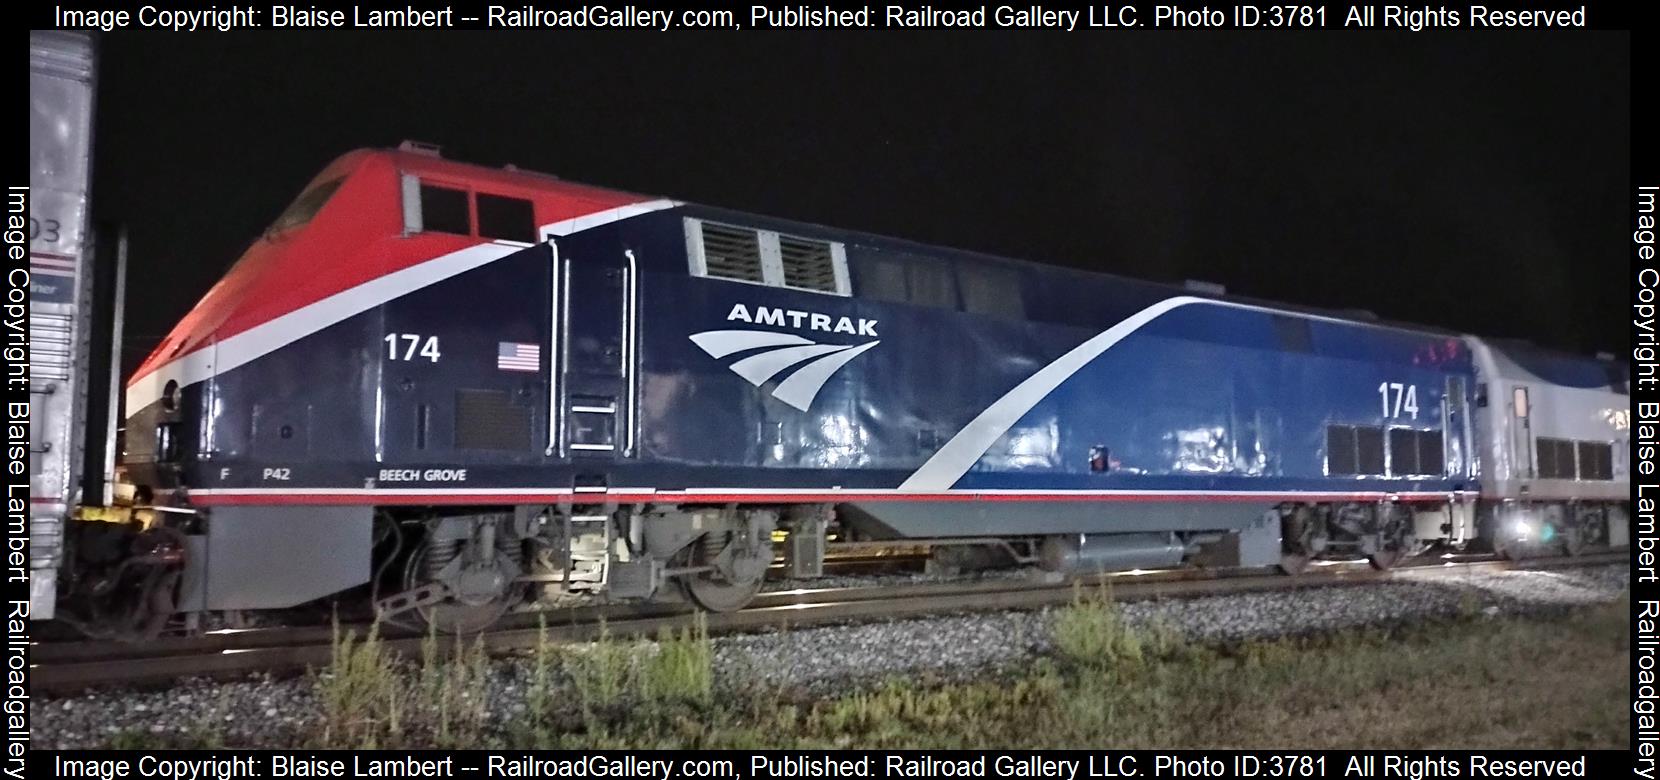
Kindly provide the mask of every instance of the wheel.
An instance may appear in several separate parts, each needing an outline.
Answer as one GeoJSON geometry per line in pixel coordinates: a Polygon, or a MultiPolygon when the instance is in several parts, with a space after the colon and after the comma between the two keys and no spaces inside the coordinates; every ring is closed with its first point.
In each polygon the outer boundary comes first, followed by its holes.
{"type": "Polygon", "coordinates": [[[1507,560],[1514,561],[1519,561],[1528,557],[1529,550],[1528,546],[1519,540],[1495,539],[1492,543],[1492,549],[1494,553],[1507,560]]]}
{"type": "Polygon", "coordinates": [[[1563,554],[1571,557],[1581,555],[1589,545],[1600,543],[1604,539],[1603,516],[1594,508],[1575,506],[1567,510],[1573,514],[1567,525],[1559,535],[1560,543],[1563,554]]]}
{"type": "Polygon", "coordinates": [[[1413,553],[1418,546],[1412,534],[1411,513],[1400,505],[1388,505],[1379,509],[1384,513],[1377,532],[1378,549],[1366,558],[1372,568],[1378,570],[1388,570],[1413,553]]]}
{"type": "MultiPolygon", "coordinates": [[[[438,603],[420,606],[412,609],[421,629],[450,634],[477,633],[494,624],[518,601],[519,591],[511,584],[518,571],[518,561],[499,549],[489,565],[465,567],[444,577],[451,590],[451,596],[438,603]]],[[[460,549],[460,544],[436,547],[423,541],[406,561],[403,579],[404,591],[410,591],[430,583],[441,573],[446,573],[460,549]]]]}
{"type": "Polygon", "coordinates": [[[1368,556],[1368,563],[1373,569],[1382,571],[1391,569],[1407,556],[1405,549],[1398,549],[1381,550],[1368,556]]]}
{"type": "Polygon", "coordinates": [[[1306,555],[1283,553],[1277,567],[1283,574],[1294,576],[1300,574],[1305,570],[1311,561],[1311,557],[1306,555]]]}
{"type": "Polygon", "coordinates": [[[77,603],[83,598],[90,613],[90,621],[77,627],[89,637],[127,642],[142,642],[156,639],[167,627],[177,609],[177,595],[186,561],[187,547],[183,533],[170,527],[159,526],[134,534],[123,528],[112,528],[113,540],[125,545],[121,562],[110,570],[101,572],[83,585],[77,584],[77,603]]]}
{"type": "Polygon", "coordinates": [[[710,612],[733,612],[741,609],[749,603],[758,593],[762,584],[761,577],[749,583],[731,583],[719,581],[705,574],[681,578],[682,588],[689,598],[700,607],[710,612]]]}
{"type": "Polygon", "coordinates": [[[689,599],[705,610],[716,612],[729,612],[741,609],[753,599],[762,586],[766,570],[772,560],[772,546],[770,535],[755,539],[746,539],[732,532],[711,532],[687,548],[688,563],[693,566],[712,566],[714,569],[679,578],[681,587],[689,599]]]}
{"type": "Polygon", "coordinates": [[[1558,533],[1557,537],[1558,545],[1561,555],[1571,557],[1580,555],[1586,545],[1585,534],[1582,528],[1571,526],[1558,533]]]}
{"type": "Polygon", "coordinates": [[[1282,553],[1277,568],[1285,574],[1293,576],[1302,573],[1313,559],[1320,539],[1323,525],[1308,507],[1295,507],[1281,519],[1282,553]]]}

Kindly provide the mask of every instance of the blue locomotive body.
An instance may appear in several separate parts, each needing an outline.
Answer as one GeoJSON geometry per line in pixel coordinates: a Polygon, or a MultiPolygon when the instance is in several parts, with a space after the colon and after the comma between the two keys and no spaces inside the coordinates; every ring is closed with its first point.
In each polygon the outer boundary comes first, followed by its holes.
{"type": "Polygon", "coordinates": [[[1474,488],[1462,429],[1446,436],[1446,392],[1473,387],[1470,357],[1457,337],[1276,308],[1104,275],[1073,272],[682,205],[517,250],[293,341],[183,392],[201,449],[181,453],[182,481],[200,501],[233,497],[365,502],[415,489],[448,502],[500,503],[587,486],[637,497],[645,490],[686,499],[700,491],[749,502],[974,496],[1014,499],[1194,497],[1443,496],[1474,488]],[[688,259],[687,225],[717,222],[833,245],[846,263],[850,292],[809,291],[695,274],[688,259]],[[1360,431],[1355,453],[1334,464],[1327,448],[1337,426],[1360,431]],[[879,274],[914,275],[920,267],[936,277],[897,291],[879,274]],[[933,284],[926,300],[904,300],[914,285],[933,284]],[[981,297],[966,309],[961,292],[972,284],[981,297]],[[790,380],[814,370],[811,384],[790,380]]]}
{"type": "MultiPolygon", "coordinates": [[[[199,608],[275,606],[336,591],[368,578],[373,513],[390,513],[448,552],[555,543],[563,570],[531,581],[643,595],[682,572],[699,602],[714,606],[758,582],[753,561],[770,557],[773,527],[809,538],[836,521],[870,537],[1029,539],[1074,566],[1179,562],[1231,538],[1233,564],[1255,565],[1345,553],[1386,563],[1426,542],[1471,540],[1482,471],[1472,412],[1480,382],[1467,337],[1246,300],[1219,293],[1045,266],[671,201],[578,188],[544,177],[474,168],[407,151],[362,153],[332,167],[295,205],[304,212],[254,250],[161,347],[128,387],[128,469],[161,497],[212,518],[205,533],[222,569],[249,578],[223,526],[266,528],[251,538],[291,533],[301,517],[316,518],[288,551],[311,576],[216,596],[212,571],[185,601],[199,608]]],[[[497,601],[534,567],[513,553],[465,560],[503,571],[497,601]]],[[[404,585],[438,582],[459,599],[458,569],[412,563],[404,585]]]]}

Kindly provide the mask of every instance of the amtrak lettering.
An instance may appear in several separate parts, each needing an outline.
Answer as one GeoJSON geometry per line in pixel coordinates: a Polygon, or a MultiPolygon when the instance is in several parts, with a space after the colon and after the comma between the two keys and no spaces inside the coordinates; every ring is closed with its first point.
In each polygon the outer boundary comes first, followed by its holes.
{"type": "Polygon", "coordinates": [[[819,331],[878,337],[876,330],[877,320],[860,318],[856,320],[848,317],[835,317],[825,314],[795,310],[780,309],[757,306],[753,316],[744,304],[738,302],[728,315],[727,320],[782,327],[804,328],[819,331]]]}

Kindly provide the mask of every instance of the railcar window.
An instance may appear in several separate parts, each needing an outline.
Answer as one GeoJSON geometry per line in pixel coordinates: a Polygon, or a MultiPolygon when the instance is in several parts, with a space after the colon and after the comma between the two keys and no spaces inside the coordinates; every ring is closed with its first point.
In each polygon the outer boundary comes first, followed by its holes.
{"type": "Polygon", "coordinates": [[[1612,480],[1612,445],[1606,443],[1581,441],[1577,443],[1579,459],[1579,478],[1585,480],[1612,480]]]}
{"type": "Polygon", "coordinates": [[[1536,457],[1536,463],[1538,474],[1541,478],[1554,478],[1558,476],[1556,452],[1556,440],[1539,437],[1535,439],[1536,457]]]}
{"type": "Polygon", "coordinates": [[[280,231],[299,226],[308,222],[316,215],[343,183],[343,178],[318,184],[300,195],[277,219],[271,227],[271,231],[280,231]]]}
{"type": "Polygon", "coordinates": [[[460,190],[426,184],[421,184],[420,189],[421,213],[421,230],[467,235],[471,234],[467,192],[460,190]]]}
{"type": "Polygon", "coordinates": [[[991,266],[962,265],[958,268],[964,311],[1015,320],[1025,319],[1025,315],[1019,275],[1011,269],[991,266]]]}
{"type": "Polygon", "coordinates": [[[1538,437],[1535,441],[1537,456],[1537,472],[1540,478],[1553,479],[1576,479],[1576,455],[1574,442],[1567,440],[1542,437],[1538,437]]]}
{"type": "Polygon", "coordinates": [[[532,243],[536,241],[536,228],[531,200],[479,193],[476,197],[478,232],[481,237],[532,243]]]}
{"type": "Polygon", "coordinates": [[[793,288],[835,293],[838,288],[831,244],[827,242],[806,240],[785,236],[779,236],[779,248],[785,286],[793,288]]]}

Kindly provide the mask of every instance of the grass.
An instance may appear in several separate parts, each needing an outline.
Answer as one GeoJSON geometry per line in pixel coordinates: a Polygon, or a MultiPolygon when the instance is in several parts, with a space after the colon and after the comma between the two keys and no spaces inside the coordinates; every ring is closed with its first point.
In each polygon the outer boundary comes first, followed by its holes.
{"type": "Polygon", "coordinates": [[[327,673],[318,678],[315,688],[323,716],[324,730],[320,737],[324,744],[338,744],[369,748],[376,747],[381,738],[401,733],[403,714],[408,697],[406,677],[383,647],[377,631],[373,629],[360,640],[354,632],[342,633],[336,622],[330,668],[327,673]]]}
{"type": "Polygon", "coordinates": [[[324,727],[315,744],[330,747],[438,747],[1023,748],[1089,747],[1142,748],[1481,748],[1628,747],[1628,602],[1559,616],[1489,619],[1470,611],[1446,622],[1218,647],[1186,643],[1171,631],[1135,629],[1125,622],[1107,592],[1081,593],[1055,616],[1055,653],[972,682],[895,680],[834,697],[809,699],[759,685],[715,695],[712,646],[704,623],[660,635],[655,643],[619,640],[604,629],[598,642],[573,648],[540,641],[527,659],[521,714],[491,723],[481,693],[489,670],[479,645],[459,645],[444,655],[433,637],[417,665],[392,660],[375,637],[337,637],[334,663],[315,679],[324,727]]]}

